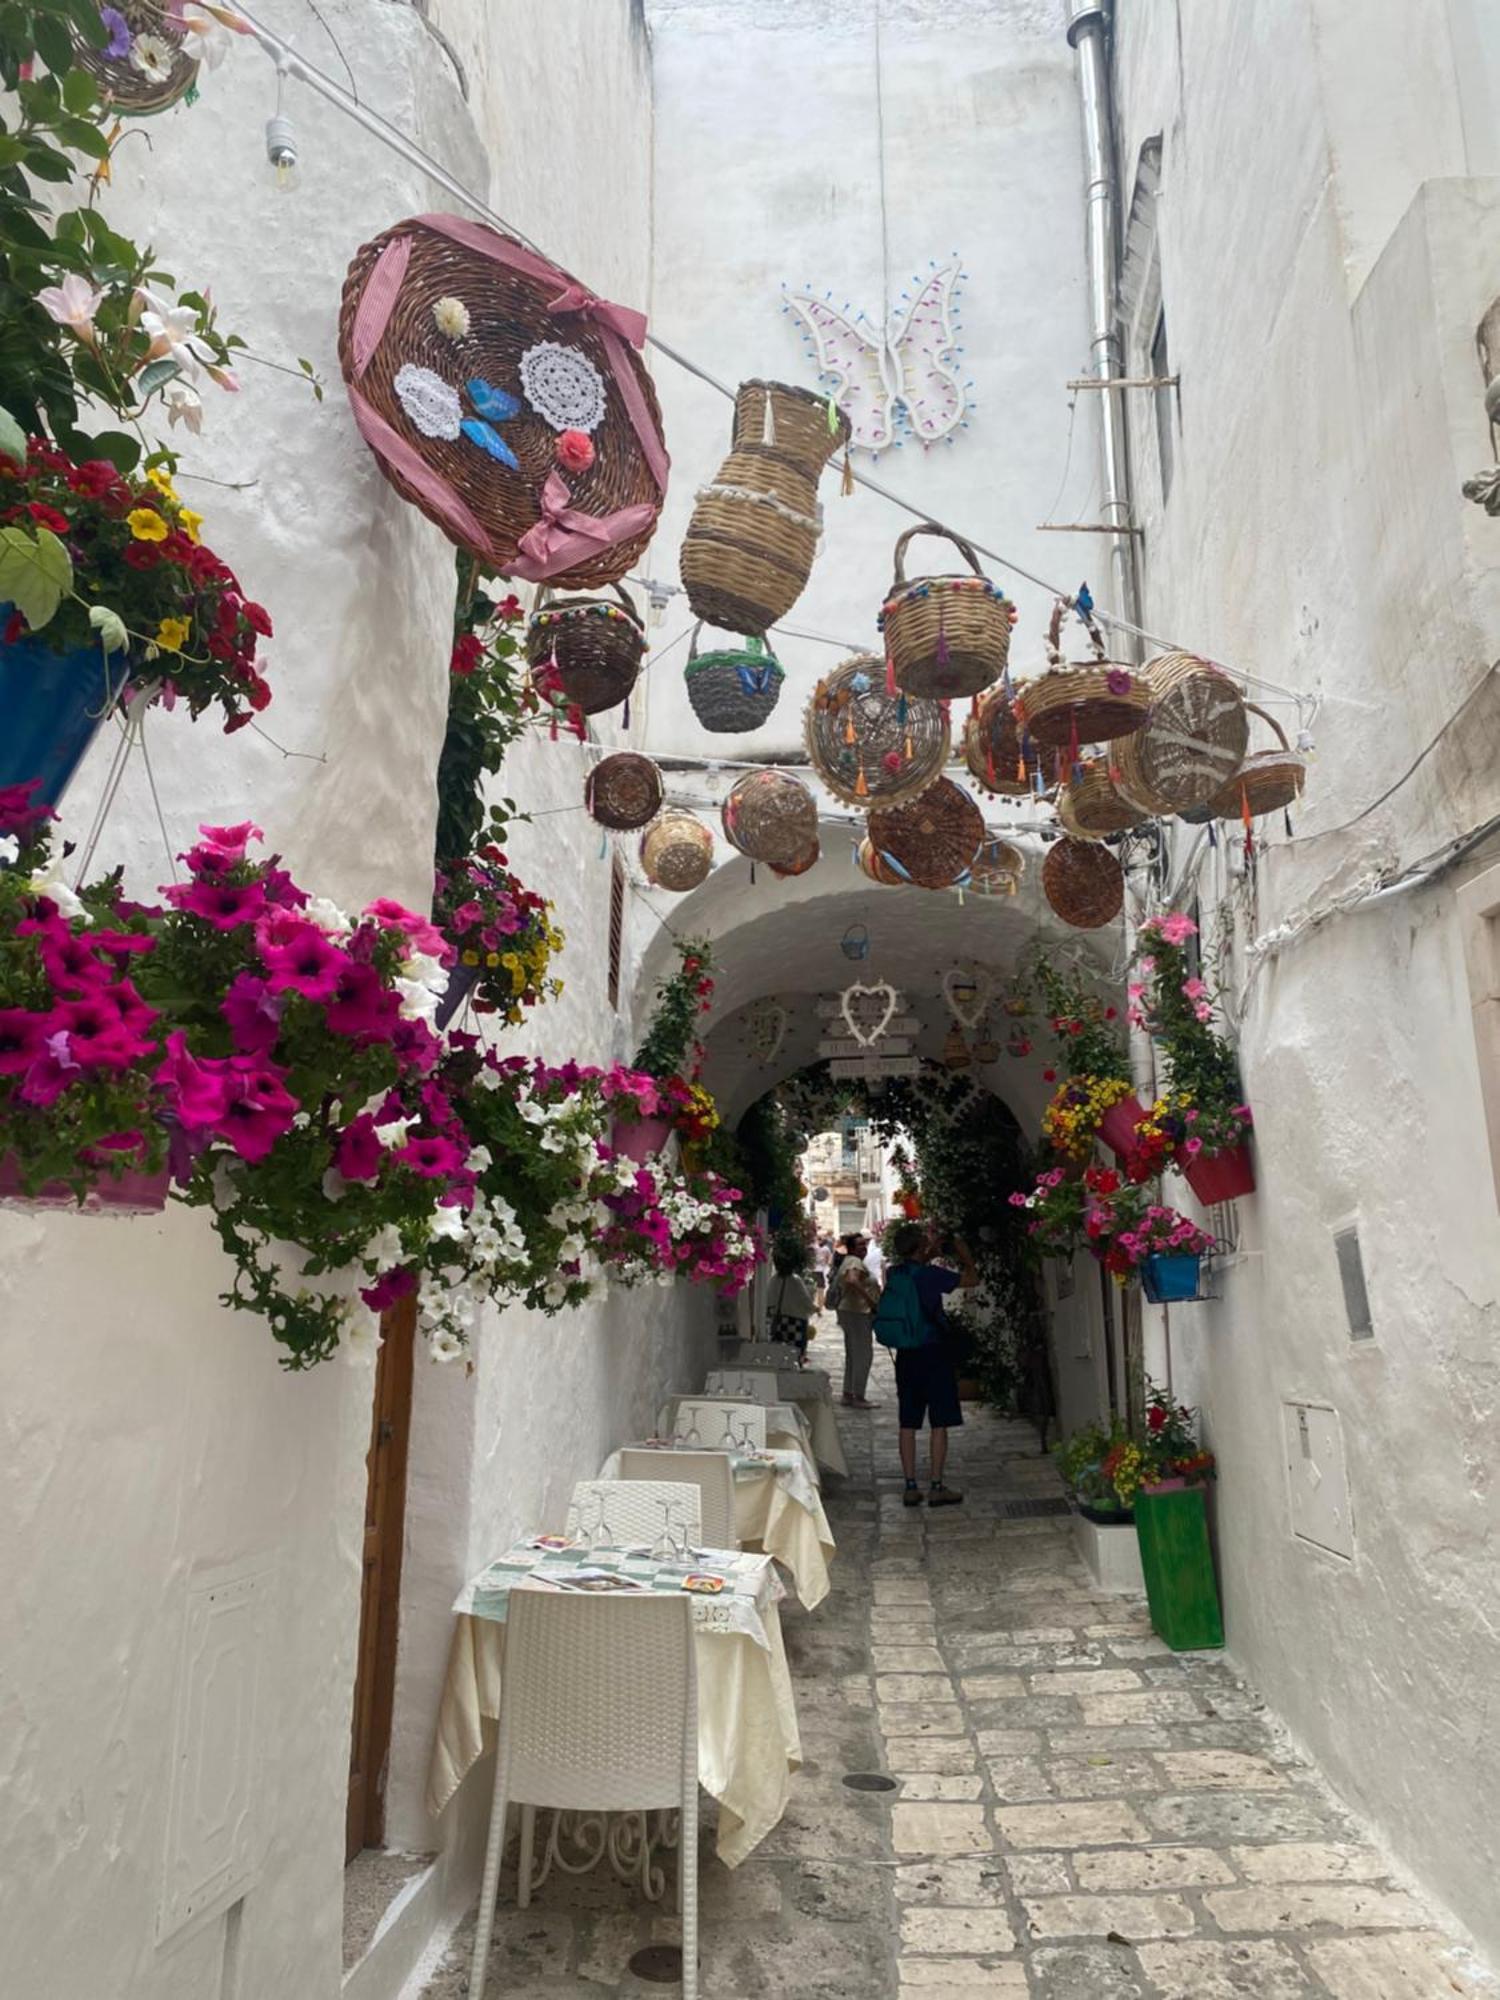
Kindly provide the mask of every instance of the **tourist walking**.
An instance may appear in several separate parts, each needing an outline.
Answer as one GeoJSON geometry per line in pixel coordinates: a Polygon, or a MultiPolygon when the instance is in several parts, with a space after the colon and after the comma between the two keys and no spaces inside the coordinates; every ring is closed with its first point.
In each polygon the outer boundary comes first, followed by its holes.
{"type": "Polygon", "coordinates": [[[919,1506],[925,1498],[917,1480],[917,1434],[925,1421],[929,1428],[930,1482],[926,1498],[931,1507],[959,1504],[964,1496],[944,1482],[949,1429],[963,1422],[944,1299],[955,1289],[971,1289],[979,1281],[968,1247],[957,1237],[932,1238],[920,1223],[908,1222],[892,1233],[892,1256],[874,1325],[875,1334],[893,1350],[898,1391],[900,1460],[904,1477],[904,1505],[919,1506]],[[957,1273],[932,1266],[933,1255],[951,1256],[959,1265],[957,1273]]]}
{"type": "Polygon", "coordinates": [[[821,1313],[826,1307],[833,1260],[833,1249],[831,1238],[819,1237],[814,1248],[814,1297],[815,1313],[821,1313]]]}
{"type": "Polygon", "coordinates": [[[798,1367],[805,1366],[810,1321],[814,1308],[813,1294],[799,1273],[795,1259],[776,1252],[773,1256],[775,1276],[769,1289],[768,1332],[770,1340],[791,1344],[796,1351],[798,1367]]]}
{"type": "Polygon", "coordinates": [[[871,1365],[873,1316],[880,1296],[880,1289],[864,1260],[868,1245],[865,1236],[855,1233],[846,1238],[847,1252],[836,1268],[832,1297],[838,1323],[843,1335],[845,1355],[842,1401],[845,1406],[867,1410],[876,1407],[865,1395],[871,1365]]]}

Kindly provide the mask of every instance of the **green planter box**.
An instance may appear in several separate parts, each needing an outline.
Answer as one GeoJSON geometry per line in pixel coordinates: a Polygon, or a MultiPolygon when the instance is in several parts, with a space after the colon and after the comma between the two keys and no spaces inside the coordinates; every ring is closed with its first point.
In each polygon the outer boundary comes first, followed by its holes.
{"type": "Polygon", "coordinates": [[[1134,1504],[1135,1523],[1153,1629],[1172,1649],[1180,1651],[1223,1648],[1223,1626],[1206,1517],[1205,1492],[1202,1487],[1179,1487],[1140,1492],[1134,1504]]]}

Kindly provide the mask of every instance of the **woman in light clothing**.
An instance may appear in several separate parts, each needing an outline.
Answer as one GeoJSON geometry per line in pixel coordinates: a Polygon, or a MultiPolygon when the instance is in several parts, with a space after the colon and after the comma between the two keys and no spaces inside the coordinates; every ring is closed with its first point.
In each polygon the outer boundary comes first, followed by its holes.
{"type": "Polygon", "coordinates": [[[872,1357],[872,1328],[874,1311],[881,1291],[864,1260],[868,1239],[858,1234],[848,1237],[848,1255],[838,1264],[834,1299],[836,1315],[844,1338],[845,1362],[842,1401],[845,1406],[867,1410],[875,1407],[865,1396],[872,1357]]]}

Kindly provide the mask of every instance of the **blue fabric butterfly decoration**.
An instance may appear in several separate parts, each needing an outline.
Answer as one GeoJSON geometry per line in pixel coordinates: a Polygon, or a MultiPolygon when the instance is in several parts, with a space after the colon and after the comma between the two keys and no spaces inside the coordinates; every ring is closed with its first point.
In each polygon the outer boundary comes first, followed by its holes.
{"type": "Polygon", "coordinates": [[[494,426],[514,418],[522,410],[519,399],[477,377],[466,382],[465,388],[471,402],[478,413],[477,417],[464,419],[460,426],[462,434],[508,468],[519,471],[519,462],[511,448],[494,426]]]}

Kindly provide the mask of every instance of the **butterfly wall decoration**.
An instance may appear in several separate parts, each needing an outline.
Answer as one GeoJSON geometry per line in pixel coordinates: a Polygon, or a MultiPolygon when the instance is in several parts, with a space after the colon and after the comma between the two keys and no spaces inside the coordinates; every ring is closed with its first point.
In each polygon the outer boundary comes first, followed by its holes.
{"type": "Polygon", "coordinates": [[[852,443],[875,454],[903,441],[903,431],[927,446],[951,435],[967,423],[972,380],[964,378],[957,339],[960,326],[956,308],[958,287],[964,274],[957,258],[939,269],[934,262],[927,279],[917,279],[888,312],[884,330],[877,330],[864,313],[833,307],[830,294],[821,298],[809,291],[787,291],[782,308],[795,318],[817,366],[821,385],[850,421],[852,443]]]}

